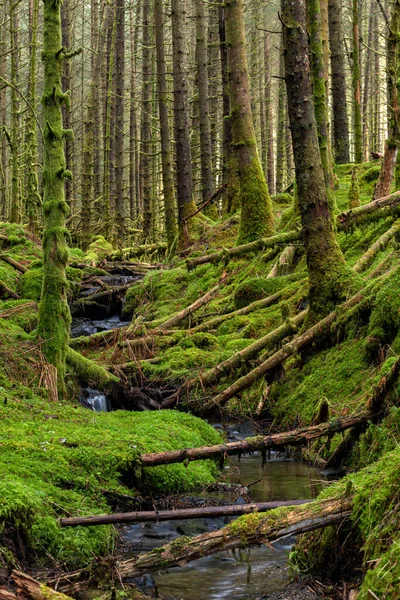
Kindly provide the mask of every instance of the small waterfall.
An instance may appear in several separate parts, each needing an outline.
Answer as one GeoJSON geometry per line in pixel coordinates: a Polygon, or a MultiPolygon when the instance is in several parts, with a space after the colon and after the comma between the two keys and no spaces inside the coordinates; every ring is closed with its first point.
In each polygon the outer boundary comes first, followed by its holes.
{"type": "Polygon", "coordinates": [[[85,406],[96,412],[108,412],[110,409],[109,402],[105,394],[97,390],[88,387],[82,390],[81,402],[85,406]]]}

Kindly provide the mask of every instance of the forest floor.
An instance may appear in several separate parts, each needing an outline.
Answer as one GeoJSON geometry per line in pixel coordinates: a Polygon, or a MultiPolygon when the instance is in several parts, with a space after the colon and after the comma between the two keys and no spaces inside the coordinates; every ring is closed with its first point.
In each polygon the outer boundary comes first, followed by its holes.
{"type": "MultiPolygon", "coordinates": [[[[57,518],[102,513],[139,503],[142,497],[197,489],[214,481],[219,469],[213,460],[140,468],[140,454],[222,443],[223,437],[201,417],[223,420],[252,420],[262,433],[281,432],[359,413],[385,381],[385,394],[375,422],[321,438],[301,449],[291,448],[292,455],[320,466],[345,469],[349,474],[339,482],[328,486],[321,498],[333,498],[351,491],[354,506],[350,524],[301,535],[290,559],[293,574],[309,574],[324,582],[347,581],[359,589],[359,600],[367,600],[370,589],[381,600],[399,598],[400,576],[399,490],[400,384],[391,376],[400,352],[400,322],[398,234],[385,237],[398,218],[395,209],[378,219],[376,214],[337,235],[347,263],[356,270],[347,296],[359,298],[350,308],[338,308],[329,326],[320,328],[305,344],[295,348],[297,338],[307,330],[307,273],[301,242],[229,256],[228,249],[234,247],[239,223],[236,214],[215,224],[205,217],[196,218],[193,245],[183,254],[166,262],[163,247],[154,247],[138,257],[136,248],[115,252],[102,237],[93,242],[88,253],[71,248],[68,272],[72,313],[76,316],[110,313],[123,304],[123,316],[129,323],[112,331],[71,339],[66,399],[57,397],[52,370],[46,363],[35,335],[42,274],[40,241],[16,225],[0,224],[0,280],[2,284],[0,306],[0,460],[2,476],[0,483],[1,568],[30,568],[69,572],[87,565],[93,558],[115,553],[115,529],[111,526],[60,528],[57,518]],[[81,387],[103,389],[113,409],[128,408],[96,414],[81,405],[81,387]],[[125,287],[104,285],[91,292],[89,286],[116,267],[141,276],[125,287]],[[223,250],[221,260],[187,267],[200,258],[223,250]],[[365,260],[366,252],[379,240],[375,252],[365,260]],[[276,354],[284,348],[288,352],[281,361],[276,354]],[[135,410],[162,407],[179,410],[135,410]],[[268,362],[265,372],[254,371],[268,362]],[[81,297],[84,285],[90,292],[81,297]]],[[[274,198],[277,234],[287,233],[299,226],[289,194],[274,198]]],[[[377,175],[377,165],[365,164],[359,169],[360,204],[369,203],[377,175]]],[[[334,194],[338,213],[347,209],[352,167],[344,165],[337,169],[340,185],[334,194]]]]}

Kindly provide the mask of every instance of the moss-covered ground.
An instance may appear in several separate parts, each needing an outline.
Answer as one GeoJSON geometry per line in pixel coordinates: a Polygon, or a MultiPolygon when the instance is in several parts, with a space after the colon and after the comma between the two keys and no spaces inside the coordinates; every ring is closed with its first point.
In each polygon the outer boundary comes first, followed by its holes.
{"type": "MultiPolygon", "coordinates": [[[[213,463],[157,468],[140,476],[135,459],[139,452],[180,448],[218,442],[218,435],[202,420],[178,411],[95,414],[79,406],[77,385],[73,372],[67,375],[68,400],[52,402],[45,386],[45,363],[35,339],[36,306],[42,281],[40,243],[18,226],[0,225],[2,250],[29,269],[25,275],[0,259],[0,280],[21,296],[21,300],[0,300],[0,409],[1,413],[0,454],[2,477],[0,493],[0,520],[6,542],[0,548],[3,562],[13,562],[20,557],[11,536],[22,530],[37,560],[46,561],[46,552],[59,562],[81,565],[93,555],[110,552],[114,533],[108,528],[61,530],[56,523],[59,516],[109,511],[105,489],[134,494],[146,489],[156,493],[183,490],[211,481],[217,472],[213,463]]],[[[130,346],[122,337],[115,343],[74,345],[82,354],[103,366],[129,363],[132,384],[164,385],[177,388],[196,378],[181,402],[197,400],[193,407],[200,412],[202,403],[219,393],[290,339],[282,339],[223,373],[214,383],[203,385],[202,375],[308,308],[306,263],[299,242],[292,259],[278,276],[268,277],[283,248],[255,252],[215,264],[205,264],[188,271],[185,260],[235,246],[238,232],[237,216],[212,223],[209,219],[195,219],[196,240],[184,256],[176,256],[129,288],[123,313],[133,319],[129,337],[146,337],[143,345],[130,346]],[[211,300],[164,335],[148,337],[155,329],[219,284],[219,291],[211,300]],[[278,292],[283,295],[264,308],[256,303],[278,292]],[[253,303],[255,309],[245,314],[237,313],[253,303]]],[[[223,413],[240,418],[260,418],[275,430],[312,423],[321,400],[327,399],[330,419],[356,412],[400,353],[398,242],[395,238],[378,252],[367,269],[354,277],[348,296],[369,285],[366,301],[346,315],[338,313],[338,324],[273,372],[267,380],[259,380],[229,401],[223,413]],[[375,277],[387,274],[373,287],[375,277]]],[[[364,600],[370,587],[381,600],[395,598],[399,574],[398,485],[400,417],[397,405],[400,388],[397,383],[386,397],[385,418],[378,424],[370,424],[344,460],[356,491],[353,528],[343,532],[351,540],[355,571],[345,573],[332,565],[332,577],[361,577],[367,572],[359,592],[364,600]]],[[[292,555],[295,570],[326,576],[327,552],[339,550],[344,540],[335,528],[307,535],[292,555]]],[[[384,217],[336,234],[349,267],[353,267],[368,248],[392,225],[395,217],[384,217]]],[[[86,255],[75,249],[70,251],[70,299],[76,295],[82,275],[100,273],[105,261],[112,259],[113,249],[103,238],[96,238],[86,255]]],[[[290,196],[273,199],[276,232],[287,231],[297,224],[290,196]]],[[[339,185],[334,194],[338,212],[348,209],[353,164],[337,167],[339,185]]],[[[368,163],[358,168],[359,199],[362,205],[370,201],[377,175],[376,163],[368,163]]],[[[337,434],[333,439],[319,441],[305,451],[306,459],[325,461],[343,438],[337,434]]],[[[342,493],[346,482],[327,488],[325,495],[342,493]]]]}

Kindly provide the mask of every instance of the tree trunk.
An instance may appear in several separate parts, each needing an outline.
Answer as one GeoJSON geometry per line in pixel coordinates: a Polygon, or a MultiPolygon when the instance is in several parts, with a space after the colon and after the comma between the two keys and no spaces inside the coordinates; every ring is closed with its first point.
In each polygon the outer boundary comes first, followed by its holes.
{"type": "Polygon", "coordinates": [[[26,210],[28,218],[28,224],[30,232],[37,233],[38,229],[38,209],[41,204],[41,198],[39,194],[39,186],[37,170],[37,128],[35,111],[36,107],[37,48],[38,46],[37,41],[39,4],[38,0],[32,0],[29,5],[30,11],[30,46],[28,95],[29,99],[29,104],[26,122],[27,158],[28,171],[27,178],[26,210]]]}
{"type": "Polygon", "coordinates": [[[265,107],[265,125],[267,140],[267,161],[265,167],[268,186],[268,190],[271,195],[275,193],[274,160],[273,137],[272,95],[271,74],[271,42],[269,32],[264,32],[264,66],[265,70],[264,79],[265,107]]]}
{"type": "Polygon", "coordinates": [[[119,245],[122,246],[125,240],[125,213],[124,190],[124,88],[125,58],[125,0],[116,0],[116,32],[115,55],[115,158],[115,192],[116,196],[115,205],[115,217],[116,235],[114,236],[117,240],[119,245]]]}
{"type": "Polygon", "coordinates": [[[19,19],[19,5],[12,0],[10,0],[10,15],[9,19],[11,55],[10,61],[11,75],[11,144],[11,186],[10,209],[10,221],[14,223],[20,223],[22,218],[21,209],[21,202],[19,182],[20,175],[19,170],[20,135],[19,96],[17,92],[19,80],[20,44],[19,40],[20,36],[19,19]]]}
{"type": "Polygon", "coordinates": [[[196,0],[195,4],[196,10],[196,59],[198,98],[200,135],[200,150],[202,193],[203,202],[205,202],[212,196],[214,189],[212,166],[211,135],[209,113],[209,93],[208,70],[207,47],[207,25],[205,9],[205,5],[203,0],[196,0]]]}
{"type": "Polygon", "coordinates": [[[359,0],[353,0],[352,5],[352,30],[353,34],[352,43],[352,76],[353,98],[354,130],[354,159],[356,163],[361,163],[363,159],[362,138],[361,92],[361,79],[360,56],[360,44],[359,21],[359,0]]]}
{"type": "Polygon", "coordinates": [[[248,242],[272,233],[274,227],[273,222],[272,206],[260,160],[258,155],[250,103],[250,93],[246,54],[243,12],[243,0],[225,0],[225,18],[229,82],[230,108],[232,131],[232,147],[236,156],[239,176],[240,192],[241,216],[238,243],[248,242]]]}
{"type": "Polygon", "coordinates": [[[285,70],[283,48],[283,39],[281,42],[279,57],[279,74],[278,97],[277,120],[276,164],[276,191],[278,194],[283,192],[285,187],[285,151],[286,147],[285,140],[285,115],[286,99],[285,76],[285,70]]]}
{"type": "MultiPolygon", "coordinates": [[[[61,5],[61,17],[62,43],[67,52],[70,50],[72,45],[71,37],[72,31],[72,12],[73,8],[69,0],[65,0],[61,5]]],[[[67,90],[71,90],[71,65],[69,61],[64,61],[62,68],[62,89],[67,90]]],[[[73,184],[72,180],[65,180],[65,199],[72,214],[74,211],[73,184]]],[[[65,153],[66,163],[71,169],[73,160],[73,138],[65,141],[65,153]]],[[[70,111],[66,105],[62,105],[62,118],[66,129],[71,129],[71,116],[70,111]]]]}
{"type": "Polygon", "coordinates": [[[344,43],[342,31],[342,21],[341,0],[329,0],[328,5],[329,27],[329,35],[331,58],[332,90],[333,134],[335,161],[339,164],[345,164],[350,162],[349,151],[349,136],[346,97],[345,63],[344,58],[344,43]]]}
{"type": "Polygon", "coordinates": [[[387,40],[387,83],[389,111],[389,136],[385,144],[384,160],[380,171],[380,175],[376,185],[373,197],[374,200],[387,195],[390,191],[394,175],[398,150],[400,143],[400,112],[398,91],[399,79],[400,75],[399,68],[400,53],[399,49],[400,21],[400,0],[395,0],[393,5],[392,12],[387,40]]]}
{"type": "Polygon", "coordinates": [[[178,217],[179,237],[178,247],[183,248],[187,246],[190,240],[191,221],[187,224],[186,218],[194,212],[195,206],[192,196],[192,163],[190,147],[188,88],[187,55],[185,34],[186,26],[186,14],[184,0],[171,0],[172,22],[173,75],[174,95],[174,116],[175,138],[178,217]]]}
{"type": "Polygon", "coordinates": [[[398,212],[398,207],[400,203],[400,192],[396,192],[390,195],[373,201],[369,203],[344,212],[337,216],[337,223],[338,229],[347,230],[354,224],[369,220],[377,219],[381,218],[387,214],[398,212]]]}
{"type": "Polygon", "coordinates": [[[333,173],[328,144],[327,103],[326,98],[324,58],[323,53],[321,15],[321,11],[320,0],[307,0],[310,40],[311,59],[314,107],[317,126],[319,147],[324,175],[325,183],[328,190],[332,187],[333,173]]]}
{"type": "Polygon", "coordinates": [[[68,260],[67,240],[69,236],[65,221],[68,214],[68,206],[65,200],[64,180],[71,177],[71,173],[66,167],[64,151],[64,141],[73,137],[72,131],[63,128],[61,107],[65,102],[68,107],[69,95],[61,91],[62,63],[70,57],[62,45],[60,3],[52,0],[44,0],[44,34],[43,43],[44,89],[42,98],[44,125],[44,160],[43,177],[44,187],[43,210],[44,220],[43,243],[43,284],[38,317],[38,335],[43,341],[42,349],[48,361],[57,368],[58,387],[61,392],[65,391],[66,354],[69,342],[69,328],[71,320],[67,298],[68,282],[66,276],[66,268],[68,260]]]}
{"type": "Polygon", "coordinates": [[[294,5],[287,0],[282,0],[283,32],[286,74],[286,80],[296,173],[298,202],[301,218],[309,278],[309,295],[310,307],[308,319],[311,323],[316,322],[333,309],[336,304],[344,299],[347,292],[350,274],[336,239],[330,214],[326,189],[318,144],[317,129],[312,102],[308,101],[312,97],[306,28],[305,1],[301,0],[294,5]]]}
{"type": "MultiPolygon", "coordinates": [[[[0,135],[0,215],[2,220],[7,219],[7,178],[8,174],[6,166],[7,164],[7,140],[5,135],[0,135]]],[[[7,35],[5,27],[0,27],[0,77],[6,79],[7,71],[7,35]]],[[[3,126],[7,126],[7,97],[6,92],[7,88],[4,82],[0,79],[0,122],[3,126]]],[[[6,1],[4,1],[1,8],[0,15],[1,22],[6,22],[6,1]]]]}
{"type": "Polygon", "coordinates": [[[140,137],[141,143],[140,175],[142,183],[141,186],[143,193],[143,243],[147,243],[151,240],[152,208],[151,167],[150,152],[151,154],[151,56],[150,45],[151,41],[150,28],[150,0],[143,0],[142,24],[143,38],[142,63],[142,87],[141,110],[141,133],[140,137]]]}
{"type": "Polygon", "coordinates": [[[168,246],[170,248],[173,246],[178,232],[175,213],[174,181],[172,167],[172,158],[169,126],[168,103],[168,91],[166,77],[166,67],[165,54],[163,0],[154,0],[154,11],[155,31],[157,62],[157,75],[160,129],[162,168],[163,190],[165,218],[165,227],[168,246]]]}

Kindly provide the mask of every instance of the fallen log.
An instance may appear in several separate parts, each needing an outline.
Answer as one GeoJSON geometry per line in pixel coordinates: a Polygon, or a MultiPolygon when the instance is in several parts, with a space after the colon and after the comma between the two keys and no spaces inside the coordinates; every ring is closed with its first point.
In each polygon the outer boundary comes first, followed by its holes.
{"type": "Polygon", "coordinates": [[[301,499],[303,500],[280,501],[230,505],[170,510],[152,511],[142,511],[78,517],[60,518],[59,522],[62,527],[88,526],[97,525],[103,525],[123,523],[130,523],[177,520],[187,519],[229,517],[258,512],[262,512],[285,506],[291,506],[305,504],[313,501],[309,499],[301,499]]]}
{"type": "Polygon", "coordinates": [[[226,372],[241,364],[245,361],[248,361],[255,357],[261,351],[268,347],[273,347],[283,339],[297,331],[298,327],[305,319],[308,311],[304,310],[292,319],[288,319],[285,323],[266,335],[251,344],[245,348],[237,352],[232,356],[199,376],[190,380],[184,384],[170,397],[165,400],[162,404],[162,408],[166,408],[178,400],[183,390],[187,390],[197,382],[203,387],[210,385],[219,381],[226,372]]]}
{"type": "Polygon", "coordinates": [[[386,247],[390,241],[400,230],[400,222],[396,221],[386,232],[375,241],[354,265],[353,269],[356,273],[360,273],[367,269],[370,265],[374,259],[376,255],[386,247]]]}
{"type": "Polygon", "coordinates": [[[20,299],[20,297],[17,293],[12,290],[5,284],[1,281],[0,282],[0,296],[2,297],[6,296],[15,299],[20,299]]]}
{"type": "Polygon", "coordinates": [[[220,406],[239,393],[244,389],[248,388],[256,381],[281,364],[296,352],[309,344],[322,334],[328,331],[331,326],[342,311],[353,307],[360,303],[364,298],[363,292],[359,292],[338,307],[323,319],[309,329],[286,344],[282,348],[244,376],[235,381],[232,385],[216,396],[204,404],[201,408],[203,412],[216,406],[220,406]]]}
{"type": "Polygon", "coordinates": [[[349,229],[354,224],[367,218],[371,219],[371,214],[376,213],[375,217],[380,218],[387,215],[387,211],[390,214],[395,207],[397,209],[400,202],[400,192],[395,192],[393,194],[380,198],[369,203],[343,212],[337,216],[337,223],[338,229],[345,230],[349,229]]]}
{"type": "Polygon", "coordinates": [[[293,245],[288,245],[283,251],[278,259],[267,276],[267,278],[273,278],[284,274],[288,272],[288,268],[292,265],[295,255],[297,247],[293,245]]]}
{"type": "Polygon", "coordinates": [[[6,254],[0,254],[0,259],[7,263],[22,273],[28,272],[28,268],[15,260],[13,258],[6,254]]]}
{"type": "Polygon", "coordinates": [[[16,586],[16,590],[15,594],[4,588],[0,588],[0,600],[71,600],[70,597],[47,586],[37,581],[30,576],[14,569],[10,575],[16,586]]]}
{"type": "Polygon", "coordinates": [[[301,231],[289,231],[291,232],[282,233],[266,238],[261,238],[253,242],[228,249],[224,249],[221,251],[187,260],[186,263],[188,270],[191,270],[202,264],[210,263],[217,264],[221,261],[229,262],[229,260],[237,256],[245,255],[256,251],[281,245],[286,245],[292,242],[301,240],[302,235],[301,231]]]}
{"type": "Polygon", "coordinates": [[[159,329],[166,330],[174,328],[178,324],[180,323],[196,311],[211,301],[218,293],[222,285],[225,281],[226,275],[224,274],[218,284],[199,298],[189,306],[160,324],[156,325],[159,329]]]}
{"type": "Polygon", "coordinates": [[[178,565],[182,566],[188,562],[222,551],[248,547],[270,543],[290,535],[295,535],[324,527],[341,523],[351,515],[352,505],[352,498],[338,499],[312,502],[304,506],[293,508],[280,508],[277,512],[261,513],[245,516],[219,530],[197,536],[193,538],[179,538],[164,546],[143,555],[140,555],[119,563],[119,573],[122,580],[178,565]]]}
{"type": "Polygon", "coordinates": [[[237,316],[244,316],[252,312],[266,308],[272,305],[276,302],[287,297],[284,292],[284,290],[277,292],[274,294],[260,300],[255,301],[248,305],[240,309],[209,319],[198,325],[188,330],[188,334],[192,334],[200,332],[209,331],[215,329],[220,325],[226,321],[237,316]]]}
{"type": "Polygon", "coordinates": [[[331,436],[361,423],[365,423],[375,416],[375,412],[370,410],[364,410],[358,414],[337,419],[330,422],[280,433],[250,437],[245,440],[200,447],[145,454],[140,455],[141,467],[150,467],[169,464],[211,459],[227,455],[235,455],[295,445],[303,445],[323,436],[331,436]]]}

